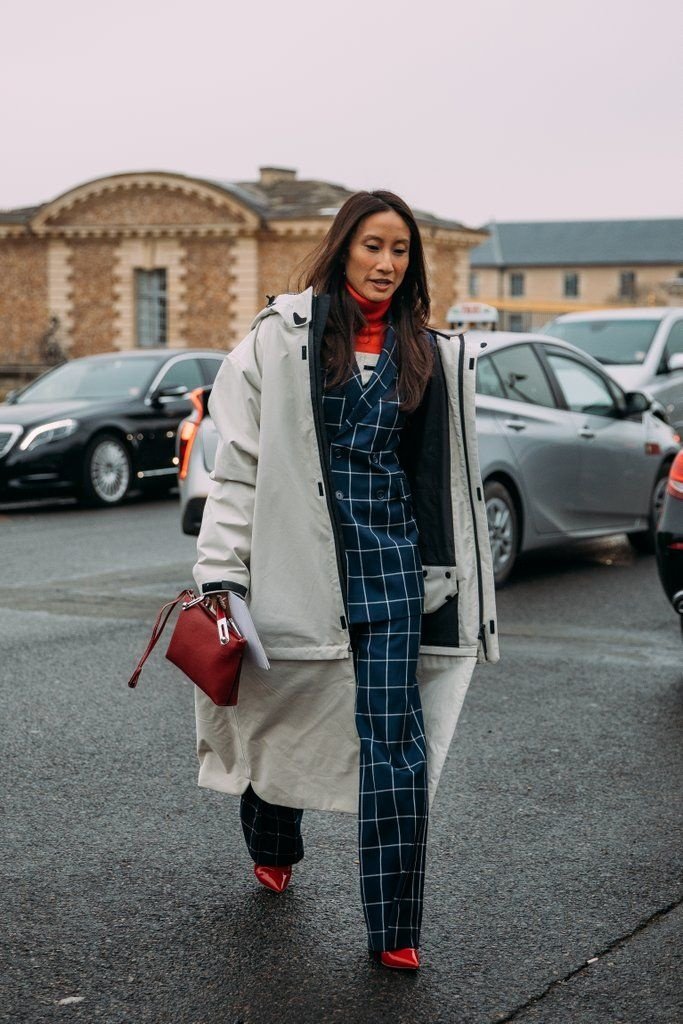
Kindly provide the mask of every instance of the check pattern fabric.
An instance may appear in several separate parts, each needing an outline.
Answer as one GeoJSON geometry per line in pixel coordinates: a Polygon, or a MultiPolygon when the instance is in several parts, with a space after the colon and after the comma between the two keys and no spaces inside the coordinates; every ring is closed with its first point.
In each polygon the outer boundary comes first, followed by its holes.
{"type": "Polygon", "coordinates": [[[304,855],[304,850],[301,829],[303,810],[268,803],[260,798],[249,785],[241,797],[240,810],[241,823],[249,852],[254,862],[261,865],[285,867],[300,861],[304,855]]]}
{"type": "Polygon", "coordinates": [[[416,670],[420,638],[421,615],[352,626],[351,631],[357,682],[355,720],[360,740],[359,839],[361,894],[371,950],[419,947],[422,914],[428,816],[428,787],[426,741],[416,670]]]}
{"type": "MultiPolygon", "coordinates": [[[[374,951],[419,946],[422,914],[428,817],[428,785],[426,743],[416,670],[420,639],[421,615],[375,623],[357,624],[350,629],[357,684],[355,718],[360,744],[359,810],[358,825],[361,895],[368,934],[368,947],[374,951]]],[[[275,866],[294,864],[304,856],[301,829],[303,811],[266,803],[249,786],[241,800],[242,825],[251,857],[256,863],[275,866]]]]}
{"type": "MultiPolygon", "coordinates": [[[[359,810],[358,823],[361,894],[371,950],[418,947],[422,914],[428,811],[427,760],[423,719],[416,674],[425,586],[408,483],[397,454],[404,417],[395,393],[398,373],[396,335],[389,324],[381,353],[365,387],[357,362],[353,376],[341,386],[323,390],[323,409],[336,502],[340,513],[346,557],[350,638],[357,684],[355,718],[360,744],[359,810]]],[[[295,863],[303,854],[301,830],[302,811],[267,804],[249,788],[242,798],[242,824],[252,858],[258,863],[279,866],[295,863]]]]}
{"type": "Polygon", "coordinates": [[[400,409],[396,389],[398,373],[396,335],[390,324],[386,332],[383,347],[368,383],[364,387],[357,363],[353,376],[341,385],[323,390],[323,410],[335,497],[340,516],[346,557],[349,623],[381,621],[420,613],[423,607],[424,583],[418,545],[418,534],[407,477],[400,464],[397,451],[406,415],[400,409]]]}

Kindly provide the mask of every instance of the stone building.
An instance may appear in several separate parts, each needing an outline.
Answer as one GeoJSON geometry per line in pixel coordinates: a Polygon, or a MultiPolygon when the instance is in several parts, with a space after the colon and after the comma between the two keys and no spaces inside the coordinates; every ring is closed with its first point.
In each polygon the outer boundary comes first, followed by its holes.
{"type": "MultiPolygon", "coordinates": [[[[163,172],[141,172],[111,175],[78,186],[40,206],[0,212],[0,364],[7,370],[25,363],[34,368],[60,351],[71,356],[150,345],[232,347],[244,336],[255,313],[265,304],[266,295],[291,290],[290,272],[323,236],[350,190],[327,182],[299,180],[295,170],[262,167],[258,182],[221,182],[163,172]]],[[[486,234],[420,211],[418,217],[431,274],[433,326],[445,328],[447,308],[466,295],[470,249],[486,238],[486,234]]]]}
{"type": "Polygon", "coordinates": [[[537,330],[553,317],[568,312],[634,305],[679,305],[682,300],[683,272],[683,219],[658,219],[544,222],[502,222],[485,225],[490,237],[472,251],[468,296],[496,307],[499,312],[499,328],[515,330],[537,330]]]}

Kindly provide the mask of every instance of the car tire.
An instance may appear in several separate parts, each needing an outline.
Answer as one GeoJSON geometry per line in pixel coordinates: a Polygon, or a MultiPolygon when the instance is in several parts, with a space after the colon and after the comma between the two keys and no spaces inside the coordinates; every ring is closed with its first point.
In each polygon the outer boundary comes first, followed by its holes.
{"type": "Polygon", "coordinates": [[[519,521],[516,506],[508,489],[499,481],[495,480],[485,483],[484,494],[493,565],[494,580],[496,587],[502,587],[510,576],[517,558],[519,543],[519,521]]]}
{"type": "Polygon", "coordinates": [[[630,543],[637,552],[645,554],[653,554],[656,550],[656,533],[657,523],[662,510],[670,466],[668,465],[661,468],[652,490],[650,505],[649,526],[647,530],[627,534],[630,543]]]}
{"type": "Polygon", "coordinates": [[[80,495],[83,503],[95,507],[113,507],[121,503],[129,492],[133,482],[132,461],[129,450],[125,443],[119,436],[109,433],[97,434],[90,442],[84,456],[80,495]]]}

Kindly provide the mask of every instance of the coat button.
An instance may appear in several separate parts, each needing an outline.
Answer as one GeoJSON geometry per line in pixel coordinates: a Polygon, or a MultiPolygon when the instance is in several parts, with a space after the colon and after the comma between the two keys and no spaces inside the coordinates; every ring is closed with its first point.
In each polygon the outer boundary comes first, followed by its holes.
{"type": "Polygon", "coordinates": [[[344,493],[342,491],[338,490],[335,493],[336,498],[340,499],[344,497],[344,493]]]}
{"type": "Polygon", "coordinates": [[[380,489],[376,491],[376,496],[378,499],[382,499],[386,497],[386,492],[382,489],[380,489]]]}
{"type": "Polygon", "coordinates": [[[445,573],[445,577],[447,578],[451,578],[451,574],[450,571],[446,571],[445,573]]]}
{"type": "Polygon", "coordinates": [[[342,454],[344,454],[339,450],[335,450],[334,453],[334,458],[338,459],[342,458],[342,454]]]}
{"type": "Polygon", "coordinates": [[[371,462],[375,464],[379,463],[379,456],[376,454],[372,454],[371,457],[371,462]]]}
{"type": "Polygon", "coordinates": [[[426,569],[423,569],[422,572],[423,577],[426,577],[428,574],[426,569]]]}

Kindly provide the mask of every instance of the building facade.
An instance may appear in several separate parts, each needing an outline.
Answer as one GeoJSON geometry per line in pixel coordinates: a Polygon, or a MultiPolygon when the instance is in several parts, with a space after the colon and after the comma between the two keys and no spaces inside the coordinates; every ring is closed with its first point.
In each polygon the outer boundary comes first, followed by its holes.
{"type": "Polygon", "coordinates": [[[683,289],[683,219],[668,218],[647,220],[491,223],[485,226],[490,236],[472,252],[468,291],[469,297],[496,307],[499,312],[499,328],[510,330],[538,330],[550,319],[563,313],[614,307],[681,304],[683,289]]]}
{"type": "MultiPolygon", "coordinates": [[[[299,180],[294,169],[262,168],[258,182],[220,182],[163,172],[118,174],[85,183],[38,207],[0,212],[0,366],[34,368],[61,353],[68,357],[147,346],[231,348],[244,336],[255,313],[265,304],[267,295],[295,289],[291,273],[326,233],[337,211],[352,191],[327,182],[299,180]]],[[[466,296],[470,250],[486,237],[485,233],[416,210],[429,265],[432,293],[432,324],[446,328],[446,311],[455,301],[466,296]]]]}

